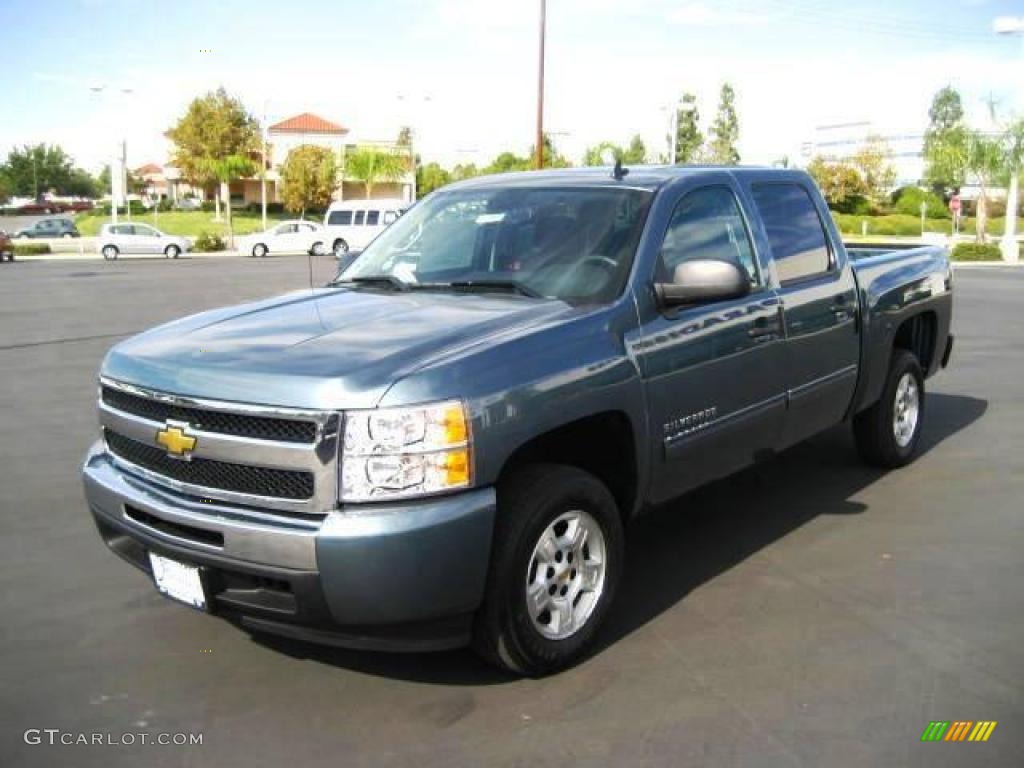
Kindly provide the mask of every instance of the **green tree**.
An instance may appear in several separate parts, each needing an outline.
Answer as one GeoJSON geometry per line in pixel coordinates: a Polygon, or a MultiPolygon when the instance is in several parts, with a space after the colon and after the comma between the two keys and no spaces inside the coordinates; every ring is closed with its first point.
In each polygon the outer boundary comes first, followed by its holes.
{"type": "MultiPolygon", "coordinates": [[[[562,168],[571,167],[572,163],[565,157],[559,153],[550,134],[545,133],[543,139],[543,160],[542,167],[547,168],[562,168]]],[[[534,167],[534,159],[536,156],[536,145],[530,147],[525,168],[517,168],[512,170],[527,170],[534,167]]],[[[510,153],[502,153],[499,157],[503,156],[510,153]]]]}
{"type": "MultiPolygon", "coordinates": [[[[205,186],[222,178],[214,170],[241,166],[236,160],[224,165],[218,165],[229,158],[244,159],[260,150],[259,124],[246,110],[240,100],[230,95],[222,88],[192,100],[184,115],[165,134],[173,143],[172,162],[192,186],[205,186]]],[[[217,218],[219,219],[219,205],[226,187],[221,183],[221,194],[217,199],[217,218]]],[[[230,199],[226,205],[230,210],[230,199]]]]}
{"type": "Polygon", "coordinates": [[[479,176],[481,172],[473,162],[466,164],[457,164],[452,168],[451,173],[452,181],[459,181],[479,176]]]}
{"type": "Polygon", "coordinates": [[[609,141],[604,141],[593,147],[588,147],[585,151],[583,163],[586,166],[600,166],[606,164],[606,153],[611,155],[612,161],[619,161],[626,165],[634,165],[645,164],[647,155],[646,147],[640,135],[634,135],[628,147],[624,148],[609,141]]]}
{"type": "Polygon", "coordinates": [[[816,156],[811,160],[806,169],[818,185],[830,208],[840,212],[850,212],[857,200],[866,196],[867,190],[861,175],[853,164],[847,161],[829,160],[821,156],[816,156]]]}
{"type": "Polygon", "coordinates": [[[67,194],[67,188],[74,170],[72,160],[60,146],[41,143],[12,149],[1,169],[8,182],[11,195],[37,197],[51,190],[60,194],[67,194]]]}
{"type": "Polygon", "coordinates": [[[0,204],[7,203],[11,196],[11,185],[9,180],[0,168],[0,204]]]}
{"type": "Polygon", "coordinates": [[[738,118],[735,107],[735,91],[729,83],[724,83],[721,88],[719,102],[716,116],[710,128],[707,152],[710,161],[717,164],[728,165],[735,165],[739,163],[740,157],[736,145],[739,135],[738,118]]]}
{"type": "Polygon", "coordinates": [[[487,174],[503,173],[517,171],[524,171],[533,168],[532,154],[528,157],[522,157],[517,155],[512,152],[503,152],[496,157],[490,164],[483,169],[482,173],[487,174]]]}
{"type": "MultiPolygon", "coordinates": [[[[699,154],[704,141],[704,136],[699,127],[699,111],[696,104],[696,96],[688,92],[682,95],[678,106],[675,120],[676,126],[675,157],[670,159],[670,164],[683,164],[695,161],[699,154]]],[[[667,138],[670,145],[672,138],[670,134],[667,138]]]]}
{"type": "Polygon", "coordinates": [[[205,178],[210,178],[219,183],[219,195],[225,204],[227,234],[229,247],[234,245],[233,236],[232,214],[230,198],[230,184],[233,180],[254,174],[257,165],[246,155],[233,154],[206,162],[198,168],[205,178]]]}
{"type": "Polygon", "coordinates": [[[888,145],[882,137],[877,135],[869,135],[851,158],[850,162],[860,175],[864,186],[864,193],[871,202],[877,205],[886,197],[896,178],[896,173],[891,164],[891,151],[888,145]]]}
{"type": "Polygon", "coordinates": [[[433,162],[421,166],[417,170],[417,192],[419,197],[425,196],[431,192],[448,184],[452,181],[452,174],[437,163],[433,162]]]}
{"type": "Polygon", "coordinates": [[[337,186],[337,166],[334,153],[328,148],[312,145],[300,145],[290,151],[281,169],[283,203],[287,210],[300,213],[300,218],[304,218],[307,208],[323,209],[327,207],[337,186]]]}
{"type": "Polygon", "coordinates": [[[407,156],[398,152],[373,147],[361,146],[346,155],[344,161],[344,177],[362,182],[364,186],[364,199],[370,199],[376,184],[386,182],[394,182],[400,180],[409,169],[409,160],[407,156]]]}
{"type": "Polygon", "coordinates": [[[924,134],[923,151],[925,162],[924,180],[937,194],[948,194],[964,183],[964,165],[956,159],[962,158],[967,138],[967,131],[964,121],[964,112],[960,95],[953,87],[947,86],[935,93],[929,112],[929,125],[924,134]]]}
{"type": "Polygon", "coordinates": [[[80,168],[73,168],[66,185],[65,193],[72,196],[88,198],[94,198],[98,197],[102,194],[97,181],[90,173],[80,168]]]}
{"type": "Polygon", "coordinates": [[[1006,160],[1005,151],[999,139],[990,137],[978,131],[972,131],[967,134],[964,156],[964,168],[976,181],[979,188],[979,194],[976,204],[976,238],[979,243],[985,243],[987,238],[987,214],[988,192],[997,177],[1004,169],[1006,160]]]}

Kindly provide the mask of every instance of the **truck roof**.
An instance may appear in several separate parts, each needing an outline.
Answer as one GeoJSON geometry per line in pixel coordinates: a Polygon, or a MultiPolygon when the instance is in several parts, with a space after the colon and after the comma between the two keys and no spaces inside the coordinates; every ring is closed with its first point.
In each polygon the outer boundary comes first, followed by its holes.
{"type": "Polygon", "coordinates": [[[636,165],[623,167],[629,173],[621,179],[613,178],[611,166],[551,169],[505,173],[479,176],[452,184],[444,189],[459,189],[492,187],[581,185],[586,186],[623,186],[653,190],[675,179],[725,171],[735,176],[755,175],[761,177],[768,176],[779,179],[788,178],[806,178],[803,171],[762,166],[682,165],[636,165]]]}

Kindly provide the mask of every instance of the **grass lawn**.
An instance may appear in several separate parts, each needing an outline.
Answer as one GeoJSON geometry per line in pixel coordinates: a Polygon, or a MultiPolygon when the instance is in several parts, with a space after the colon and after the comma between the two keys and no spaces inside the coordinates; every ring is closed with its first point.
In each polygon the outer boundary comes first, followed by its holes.
{"type": "MultiPolygon", "coordinates": [[[[225,236],[227,232],[226,221],[214,222],[214,213],[205,211],[170,211],[158,213],[133,214],[130,220],[152,225],[167,234],[195,237],[204,232],[225,236]]],[[[234,211],[232,217],[235,236],[261,231],[261,214],[244,211],[234,211]]],[[[75,223],[83,237],[97,235],[103,224],[110,220],[109,216],[96,213],[82,213],[75,216],[75,223]]],[[[292,214],[267,214],[268,226],[272,226],[277,221],[299,217],[292,214]]],[[[120,214],[119,221],[125,221],[124,215],[120,214]]]]}

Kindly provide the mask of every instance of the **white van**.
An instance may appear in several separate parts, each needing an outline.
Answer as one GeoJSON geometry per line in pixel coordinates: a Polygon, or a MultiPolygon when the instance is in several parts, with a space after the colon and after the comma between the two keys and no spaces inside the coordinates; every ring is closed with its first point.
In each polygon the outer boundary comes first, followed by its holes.
{"type": "Polygon", "coordinates": [[[398,199],[370,199],[368,200],[352,200],[332,203],[326,212],[324,223],[326,238],[336,256],[340,258],[351,249],[362,250],[381,232],[389,225],[398,219],[410,204],[398,199]]]}

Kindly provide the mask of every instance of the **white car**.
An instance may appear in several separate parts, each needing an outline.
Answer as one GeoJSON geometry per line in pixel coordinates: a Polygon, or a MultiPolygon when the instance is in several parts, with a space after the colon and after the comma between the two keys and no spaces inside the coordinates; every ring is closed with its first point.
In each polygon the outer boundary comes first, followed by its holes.
{"type": "Polygon", "coordinates": [[[166,234],[147,224],[135,223],[107,223],[102,226],[96,242],[97,250],[108,260],[117,259],[120,254],[163,254],[168,258],[178,258],[180,254],[191,250],[191,243],[186,238],[166,234]]]}
{"type": "Polygon", "coordinates": [[[325,215],[324,226],[329,247],[339,259],[351,249],[361,251],[379,234],[402,215],[410,204],[398,199],[369,199],[344,201],[331,204],[325,215]]]}
{"type": "Polygon", "coordinates": [[[236,249],[241,255],[250,254],[255,257],[263,257],[270,253],[306,252],[315,255],[321,255],[326,252],[325,246],[326,238],[323,227],[316,223],[304,220],[293,220],[283,222],[265,231],[236,238],[236,249]]]}

